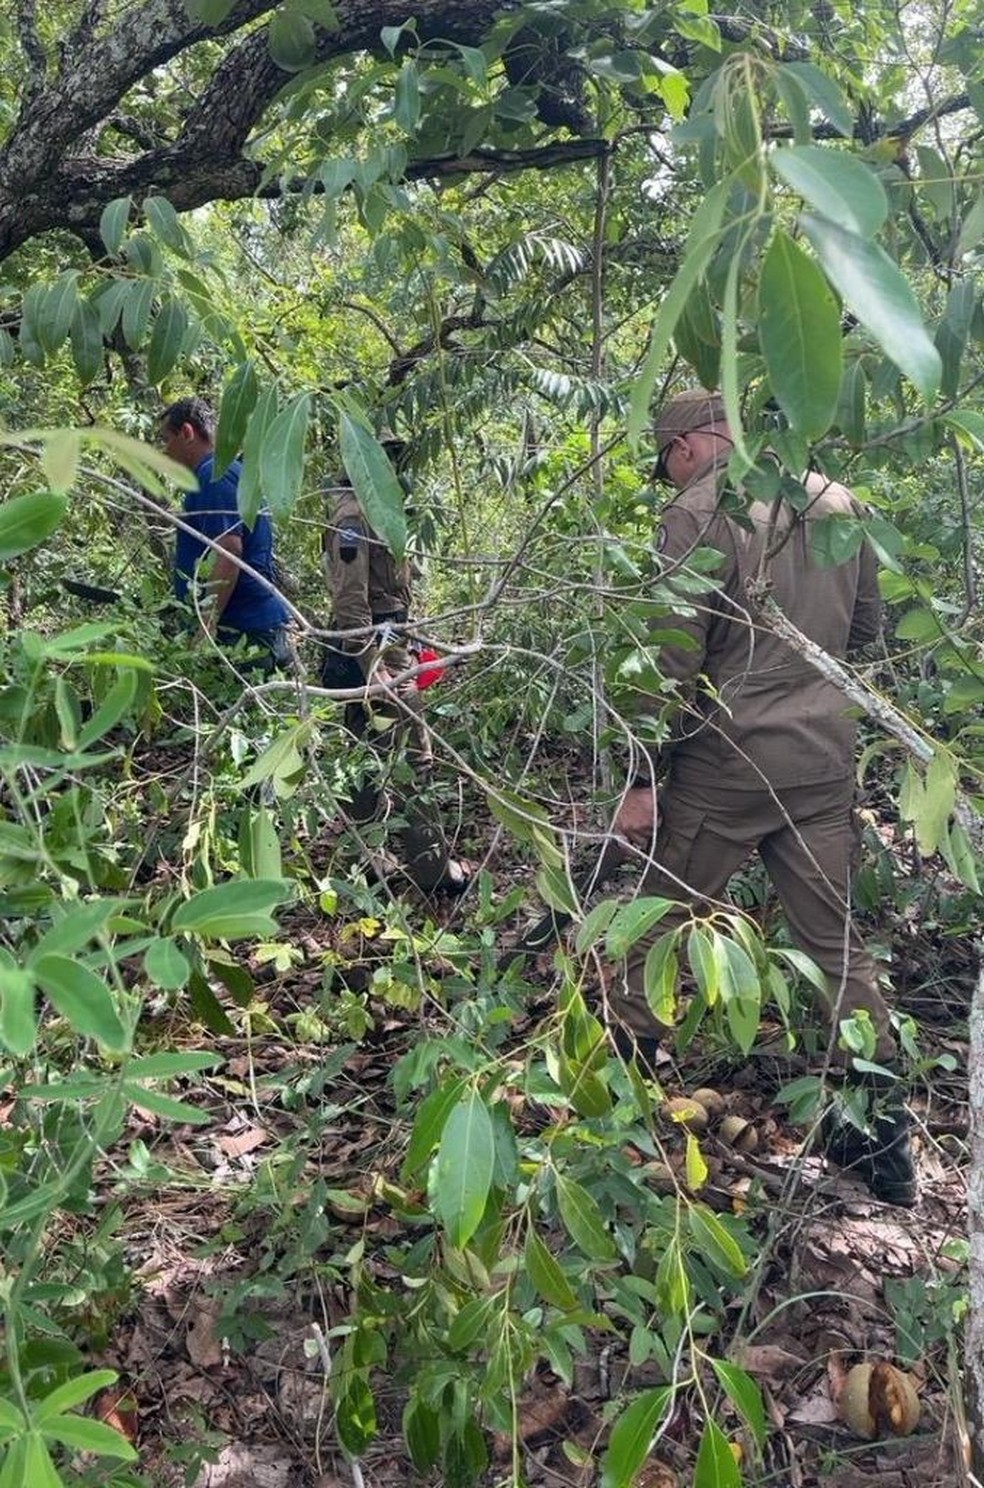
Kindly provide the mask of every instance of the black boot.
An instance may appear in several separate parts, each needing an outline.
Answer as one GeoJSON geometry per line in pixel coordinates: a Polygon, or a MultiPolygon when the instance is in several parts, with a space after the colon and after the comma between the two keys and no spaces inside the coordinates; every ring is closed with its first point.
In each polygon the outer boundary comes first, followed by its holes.
{"type": "Polygon", "coordinates": [[[900,1097],[894,1094],[886,1096],[867,1081],[856,1079],[870,1094],[872,1103],[865,1131],[859,1130],[841,1111],[834,1109],[824,1119],[822,1131],[825,1154],[828,1159],[866,1184],[877,1200],[900,1207],[912,1208],[917,1202],[918,1192],[915,1167],[911,1143],[911,1118],[900,1097]]]}
{"type": "Polygon", "coordinates": [[[612,1030],[613,1041],[620,1056],[628,1064],[634,1059],[644,1076],[656,1078],[657,1057],[660,1046],[659,1038],[643,1034],[635,1034],[625,1025],[615,1024],[612,1030]]]}

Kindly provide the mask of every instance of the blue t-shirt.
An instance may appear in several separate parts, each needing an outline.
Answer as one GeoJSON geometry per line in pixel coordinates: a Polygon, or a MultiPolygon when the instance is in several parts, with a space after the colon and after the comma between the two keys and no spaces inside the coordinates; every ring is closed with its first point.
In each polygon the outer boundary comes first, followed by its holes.
{"type": "MultiPolygon", "coordinates": [[[[218,480],[213,480],[214,456],[208,455],[195,469],[199,490],[186,493],[183,505],[183,517],[204,537],[216,540],[228,531],[236,531],[242,539],[242,559],[266,578],[272,578],[273,532],[269,515],[264,511],[259,514],[252,529],[245,527],[238,510],[237,491],[242,462],[235,460],[218,480]]],[[[252,575],[240,570],[235,587],[221,617],[220,626],[247,632],[267,631],[287,623],[289,612],[282,599],[259,583],[252,575]]],[[[178,598],[184,600],[197,563],[212,550],[192,534],[179,529],[176,542],[174,588],[178,598]]]]}

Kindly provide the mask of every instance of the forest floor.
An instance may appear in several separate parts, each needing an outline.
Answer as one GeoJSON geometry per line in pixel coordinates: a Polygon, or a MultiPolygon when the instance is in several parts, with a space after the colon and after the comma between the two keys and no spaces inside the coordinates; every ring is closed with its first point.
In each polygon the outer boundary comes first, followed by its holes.
{"type": "MultiPolygon", "coordinates": [[[[260,1001],[253,999],[246,1037],[208,1035],[163,1005],[150,1025],[153,1047],[209,1047],[223,1060],[194,1095],[206,1120],[178,1128],[135,1108],[115,1172],[105,1175],[137,1283],[119,1300],[111,1335],[92,1362],[118,1369],[122,1388],[99,1407],[138,1444],[145,1480],[162,1488],[394,1488],[416,1479],[400,1434],[401,1398],[380,1383],[380,1435],[353,1467],[339,1447],[326,1390],[324,1353],[317,1341],[349,1315],[348,1274],[354,1246],[381,1269],[406,1223],[385,1199],[386,1182],[396,1183],[408,1133],[396,1110],[390,1077],[395,1063],[421,1034],[421,1014],[370,1002],[373,1027],[349,1040],[304,1021],[319,1002],[326,959],[372,965],[371,929],[357,944],[340,945],[336,921],[300,904],[282,914],[280,940],[294,948],[290,965],[250,964],[260,1001]]],[[[778,1028],[765,1027],[748,1060],[727,1062],[696,1043],[659,1071],[668,1094],[712,1084],[755,1129],[756,1146],[743,1154],[707,1139],[711,1176],[700,1198],[714,1209],[744,1216],[762,1246],[744,1307],[732,1311],[714,1346],[755,1378],[765,1400],[770,1436],[761,1462],[746,1461],[744,1483],[791,1488],[949,1488],[960,1481],[959,1354],[965,1275],[967,1117],[965,1020],[973,974],[970,944],[915,924],[896,956],[899,1008],[918,1016],[924,1056],[953,1055],[956,1070],[934,1069],[912,1091],[922,1196],[912,1212],[881,1205],[858,1183],[802,1151],[803,1130],[790,1125],[774,1096],[807,1065],[778,1053],[778,1028]],[[862,1443],[838,1420],[836,1400],[849,1366],[861,1359],[883,1358],[911,1365],[923,1407],[917,1432],[906,1438],[862,1443]]],[[[593,1337],[570,1386],[544,1367],[524,1382],[517,1414],[520,1449],[490,1432],[488,1485],[518,1481],[544,1488],[594,1488],[614,1402],[661,1381],[652,1365],[632,1366],[626,1341],[618,1331],[593,1337]]],[[[638,1488],[690,1488],[701,1421],[683,1395],[638,1488]]],[[[509,1032],[520,1046],[551,1005],[552,962],[548,956],[529,968],[529,1011],[509,1032]]],[[[457,931],[472,912],[467,901],[415,907],[457,931]]],[[[513,925],[497,932],[505,944],[517,934],[513,925]]]]}

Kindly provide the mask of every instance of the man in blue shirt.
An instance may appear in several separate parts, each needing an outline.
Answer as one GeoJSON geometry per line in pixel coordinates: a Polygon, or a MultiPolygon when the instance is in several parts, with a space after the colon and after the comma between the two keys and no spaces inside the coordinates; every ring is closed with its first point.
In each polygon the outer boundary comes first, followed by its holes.
{"type": "Polygon", "coordinates": [[[273,531],[268,513],[260,512],[252,528],[247,527],[239,514],[237,494],[242,462],[235,459],[218,479],[213,478],[216,417],[210,405],[199,397],[188,397],[171,404],[161,416],[160,443],[166,455],[195,473],[199,488],[185,494],[182,512],[185,522],[202,537],[178,528],[176,540],[174,586],[176,597],[185,600],[199,561],[206,560],[208,602],[202,613],[208,632],[223,645],[231,646],[245,638],[265,652],[264,670],[291,662],[291,649],[286,630],[290,612],[280,595],[254,575],[273,583],[273,531]],[[249,565],[256,575],[237,566],[236,557],[249,565]],[[211,548],[203,539],[211,539],[219,548],[211,548]]]}

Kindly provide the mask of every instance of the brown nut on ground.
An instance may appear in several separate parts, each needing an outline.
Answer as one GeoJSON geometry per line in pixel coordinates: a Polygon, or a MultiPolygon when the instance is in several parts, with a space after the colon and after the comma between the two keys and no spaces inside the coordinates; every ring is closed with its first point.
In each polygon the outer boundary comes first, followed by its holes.
{"type": "Polygon", "coordinates": [[[842,1420],[856,1436],[867,1440],[886,1435],[907,1436],[915,1430],[920,1418],[920,1403],[911,1376],[886,1361],[864,1361],[854,1366],[848,1373],[838,1400],[838,1412],[842,1420]]]}
{"type": "Polygon", "coordinates": [[[709,1087],[701,1087],[693,1092],[691,1098],[703,1106],[707,1112],[709,1117],[713,1121],[720,1120],[726,1113],[726,1101],[719,1091],[709,1087]]]}
{"type": "Polygon", "coordinates": [[[737,1152],[746,1154],[754,1151],[758,1145],[758,1134],[756,1128],[741,1116],[733,1114],[725,1117],[720,1124],[719,1133],[721,1140],[737,1152]]]}
{"type": "Polygon", "coordinates": [[[708,1112],[703,1105],[691,1097],[672,1097],[664,1101],[661,1109],[664,1115],[674,1122],[695,1133],[702,1133],[707,1131],[709,1124],[708,1112]]]}

